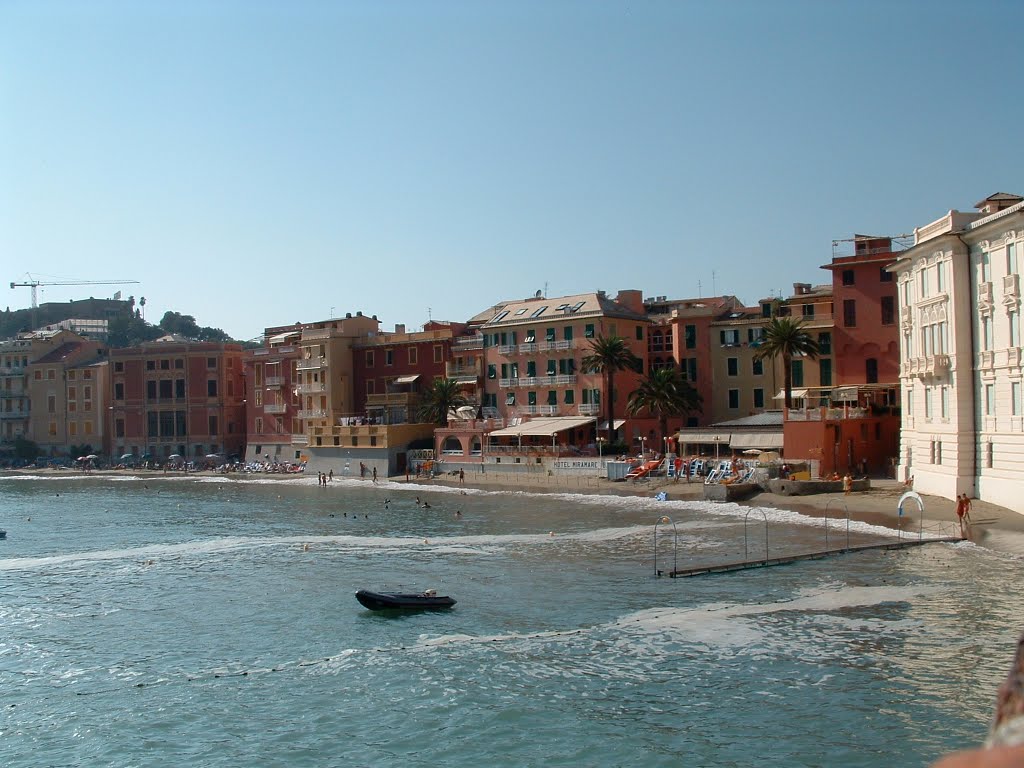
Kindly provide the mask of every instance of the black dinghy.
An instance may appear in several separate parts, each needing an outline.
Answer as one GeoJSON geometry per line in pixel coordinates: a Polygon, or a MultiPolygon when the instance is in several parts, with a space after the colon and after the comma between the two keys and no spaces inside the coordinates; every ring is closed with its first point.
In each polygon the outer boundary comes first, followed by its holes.
{"type": "Polygon", "coordinates": [[[368,590],[358,590],[355,598],[365,607],[371,610],[402,609],[423,610],[438,610],[450,608],[455,605],[457,601],[448,596],[437,595],[435,590],[428,590],[418,593],[381,593],[368,590]]]}

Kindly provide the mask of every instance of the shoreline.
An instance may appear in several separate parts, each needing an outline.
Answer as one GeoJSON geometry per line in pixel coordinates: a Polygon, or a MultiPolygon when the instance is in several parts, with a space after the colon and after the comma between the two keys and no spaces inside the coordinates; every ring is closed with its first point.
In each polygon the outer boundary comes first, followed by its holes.
{"type": "MultiPolygon", "coordinates": [[[[871,479],[871,488],[866,491],[856,491],[847,496],[841,492],[796,496],[785,496],[763,491],[736,504],[746,507],[764,507],[788,510],[811,517],[843,518],[847,509],[851,520],[913,533],[922,525],[931,533],[955,536],[959,534],[954,501],[940,497],[920,494],[924,507],[922,516],[916,504],[910,504],[903,519],[898,514],[898,502],[906,490],[902,483],[889,479],[871,479]]],[[[703,482],[655,478],[642,483],[616,482],[596,476],[554,476],[520,473],[492,473],[467,473],[463,484],[454,475],[443,475],[430,479],[410,477],[408,485],[423,490],[433,487],[457,488],[461,487],[500,492],[562,493],[651,498],[664,491],[672,501],[703,501],[703,482]]],[[[0,478],[16,475],[75,478],[132,476],[140,479],[180,477],[222,477],[225,481],[255,479],[289,482],[306,478],[307,474],[190,472],[154,470],[69,470],[45,468],[0,469],[0,478]]],[[[978,500],[972,500],[971,519],[967,539],[984,546],[990,531],[1024,534],[1024,516],[1006,508],[978,500]]],[[[407,484],[404,474],[383,478],[388,484],[400,486],[407,484]]]]}

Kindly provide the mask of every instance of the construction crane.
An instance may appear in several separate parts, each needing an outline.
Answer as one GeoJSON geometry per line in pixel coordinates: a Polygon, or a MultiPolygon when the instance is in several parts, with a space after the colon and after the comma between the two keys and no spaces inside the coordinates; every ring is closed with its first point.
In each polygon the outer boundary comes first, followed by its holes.
{"type": "Polygon", "coordinates": [[[109,285],[138,284],[140,281],[130,280],[109,280],[87,281],[60,281],[46,282],[33,279],[28,275],[30,281],[24,282],[10,282],[10,289],[18,287],[31,287],[31,308],[34,309],[38,308],[37,293],[38,286],[65,286],[88,285],[109,285]]]}

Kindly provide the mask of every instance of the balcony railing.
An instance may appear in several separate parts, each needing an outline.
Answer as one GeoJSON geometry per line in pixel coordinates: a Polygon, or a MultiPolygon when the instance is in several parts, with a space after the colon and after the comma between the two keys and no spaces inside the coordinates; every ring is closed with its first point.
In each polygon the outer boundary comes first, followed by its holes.
{"type": "Polygon", "coordinates": [[[595,404],[592,403],[588,404],[583,404],[579,405],[579,414],[582,416],[595,416],[600,414],[601,410],[600,404],[595,404]]]}
{"type": "Polygon", "coordinates": [[[545,404],[543,405],[532,405],[520,406],[518,410],[522,414],[527,415],[559,416],[559,409],[557,405],[551,405],[545,404]]]}
{"type": "Polygon", "coordinates": [[[297,361],[297,370],[305,371],[306,370],[318,370],[326,366],[326,362],[324,358],[318,357],[317,358],[301,359],[297,361]]]}
{"type": "Polygon", "coordinates": [[[497,353],[501,355],[507,356],[516,354],[518,347],[517,345],[500,345],[496,347],[497,353]]]}
{"type": "Polygon", "coordinates": [[[321,340],[330,338],[331,332],[329,329],[313,329],[309,330],[304,330],[301,335],[301,341],[321,340]]]}
{"type": "Polygon", "coordinates": [[[1020,276],[1016,273],[1003,276],[1003,287],[1004,301],[1011,300],[1015,300],[1020,298],[1020,276]]]}
{"type": "Polygon", "coordinates": [[[0,419],[24,419],[29,417],[29,410],[13,410],[11,411],[0,411],[0,419]]]}
{"type": "Polygon", "coordinates": [[[924,357],[914,358],[906,362],[906,370],[908,375],[921,378],[942,376],[948,373],[951,367],[950,357],[945,354],[940,354],[924,357]]]}
{"type": "Polygon", "coordinates": [[[324,392],[326,389],[324,382],[316,382],[318,383],[305,384],[301,384],[296,387],[297,392],[300,394],[314,394],[324,392]]]}
{"type": "Polygon", "coordinates": [[[287,409],[287,405],[283,403],[266,403],[263,407],[264,412],[270,414],[278,414],[285,413],[287,409]]]}
{"type": "Polygon", "coordinates": [[[321,409],[304,409],[298,411],[296,415],[301,419],[313,419],[326,418],[327,415],[325,410],[321,409]]]}
{"type": "Polygon", "coordinates": [[[292,444],[297,445],[308,445],[308,436],[304,434],[293,434],[291,437],[292,444]]]}
{"type": "Polygon", "coordinates": [[[547,340],[541,343],[541,351],[551,351],[568,350],[573,348],[574,344],[573,340],[547,340]]]}
{"type": "Polygon", "coordinates": [[[482,336],[474,336],[472,337],[459,337],[454,340],[453,347],[460,350],[471,349],[483,349],[483,341],[482,336]]]}
{"type": "Polygon", "coordinates": [[[279,387],[283,385],[285,381],[284,376],[266,376],[264,380],[267,387],[279,387]]]}
{"type": "Polygon", "coordinates": [[[450,363],[446,365],[446,375],[448,378],[465,377],[479,377],[481,374],[481,367],[479,364],[475,365],[458,365],[450,363]]]}
{"type": "Polygon", "coordinates": [[[527,387],[543,387],[573,385],[576,383],[576,374],[560,374],[558,375],[551,375],[527,377],[519,377],[499,379],[499,387],[504,388],[527,387]]]}
{"type": "Polygon", "coordinates": [[[527,342],[518,345],[518,349],[517,350],[519,354],[533,354],[537,352],[538,346],[536,342],[527,342]]]}

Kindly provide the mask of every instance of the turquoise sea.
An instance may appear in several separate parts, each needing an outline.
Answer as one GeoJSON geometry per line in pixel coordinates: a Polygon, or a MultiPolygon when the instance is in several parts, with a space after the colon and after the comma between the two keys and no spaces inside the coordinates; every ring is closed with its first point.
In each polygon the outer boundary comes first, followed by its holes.
{"type": "MultiPolygon", "coordinates": [[[[745,507],[630,498],[455,491],[344,480],[320,489],[315,480],[12,476],[0,480],[0,608],[0,766],[55,766],[924,766],[948,751],[980,743],[1022,625],[1023,558],[1010,539],[997,549],[962,543],[866,553],[688,580],[655,578],[655,521],[665,514],[675,523],[658,525],[657,567],[723,560],[764,552],[765,524],[757,512],[744,533],[745,507]],[[359,588],[436,588],[459,601],[449,612],[387,615],[362,610],[352,595],[359,588]],[[414,496],[430,500],[431,509],[417,508],[414,496]]],[[[771,555],[821,546],[822,521],[766,509],[771,555]]],[[[850,543],[865,543],[888,531],[853,522],[850,543]]]]}

